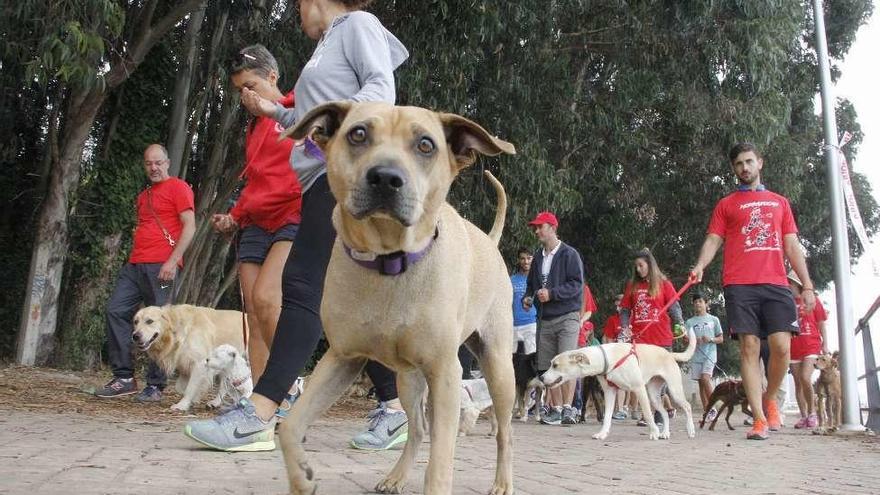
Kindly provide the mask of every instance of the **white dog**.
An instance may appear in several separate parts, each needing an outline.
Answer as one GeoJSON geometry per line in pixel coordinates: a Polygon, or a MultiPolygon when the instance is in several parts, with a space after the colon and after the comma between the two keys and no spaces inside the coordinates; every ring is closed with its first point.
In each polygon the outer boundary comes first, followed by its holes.
{"type": "Polygon", "coordinates": [[[172,410],[187,411],[210,387],[212,383],[206,361],[213,349],[222,344],[230,344],[239,349],[243,349],[242,315],[239,311],[223,310],[187,305],[169,305],[164,307],[151,306],[143,308],[135,314],[133,321],[134,326],[132,338],[138,349],[146,353],[168,374],[177,373],[176,390],[184,395],[180,401],[171,406],[172,410]]]}
{"type": "Polygon", "coordinates": [[[497,421],[492,407],[493,405],[488,386],[484,378],[472,379],[462,380],[461,385],[461,401],[460,418],[458,436],[466,436],[474,426],[481,412],[488,411],[488,416],[490,423],[490,430],[489,435],[494,437],[497,432],[497,421]]]}
{"type": "Polygon", "coordinates": [[[243,398],[250,397],[253,390],[253,382],[250,368],[243,354],[233,346],[226,343],[215,348],[206,361],[207,367],[214,372],[219,379],[219,388],[217,396],[208,403],[208,407],[219,407],[224,403],[224,399],[228,397],[227,404],[236,404],[243,398]]]}
{"type": "Polygon", "coordinates": [[[542,376],[545,386],[556,386],[566,381],[588,376],[597,376],[604,393],[605,407],[602,429],[592,437],[603,441],[609,433],[617,389],[634,392],[638,397],[642,413],[650,429],[649,438],[653,440],[660,438],[667,440],[670,436],[668,414],[659,398],[663,382],[668,386],[668,393],[674,404],[685,411],[688,436],[693,439],[695,432],[691,408],[684,395],[678,362],[688,361],[694,355],[696,340],[693,331],[688,332],[688,348],[682,353],[671,353],[660,347],[646,344],[611,343],[564,352],[553,358],[550,369],[542,376]],[[659,432],[649,406],[649,401],[663,418],[663,431],[659,432]]]}

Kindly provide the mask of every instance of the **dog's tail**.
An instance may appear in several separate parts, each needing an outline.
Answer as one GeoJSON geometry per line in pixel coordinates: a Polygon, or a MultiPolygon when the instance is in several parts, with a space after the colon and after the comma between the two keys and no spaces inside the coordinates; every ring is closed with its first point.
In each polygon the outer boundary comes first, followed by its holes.
{"type": "Polygon", "coordinates": [[[678,353],[672,353],[673,360],[680,362],[685,362],[690,360],[695,353],[696,345],[696,337],[692,328],[688,328],[687,331],[688,345],[685,351],[678,353]]]}
{"type": "Polygon", "coordinates": [[[505,222],[506,216],[507,203],[506,194],[503,186],[492,173],[485,169],[484,174],[492,184],[496,192],[497,202],[496,214],[492,228],[488,235],[494,242],[497,246],[499,243],[505,222]]]}

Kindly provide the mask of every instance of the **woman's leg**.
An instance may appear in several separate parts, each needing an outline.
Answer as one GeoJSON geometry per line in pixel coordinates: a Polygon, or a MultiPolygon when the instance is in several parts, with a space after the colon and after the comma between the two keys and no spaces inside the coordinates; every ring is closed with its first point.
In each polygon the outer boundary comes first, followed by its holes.
{"type": "Polygon", "coordinates": [[[806,415],[809,416],[815,413],[814,404],[814,397],[812,385],[812,375],[815,368],[815,363],[816,359],[813,357],[805,357],[801,364],[801,368],[799,373],[803,391],[803,397],[806,407],[806,415]]]}
{"type": "Polygon", "coordinates": [[[319,311],[323,293],[324,280],[335,236],[330,217],[336,202],[329,189],[326,176],[320,176],[303,197],[302,219],[299,231],[284,267],[282,278],[282,306],[266,369],[254,388],[254,401],[259,415],[264,418],[269,417],[286,396],[298,375],[312,355],[323,332],[319,311]]]}
{"type": "Polygon", "coordinates": [[[804,387],[801,378],[801,373],[802,363],[790,363],[790,369],[795,385],[795,396],[801,418],[807,418],[808,413],[804,397],[804,387]]]}
{"type": "Polygon", "coordinates": [[[247,315],[249,330],[247,345],[252,377],[259,377],[263,370],[269,353],[268,347],[261,335],[260,322],[254,306],[254,286],[260,270],[260,264],[251,262],[241,262],[239,266],[239,277],[244,305],[242,309],[247,315]]]}
{"type": "MultiPolygon", "coordinates": [[[[267,346],[267,353],[266,358],[268,358],[268,349],[273,340],[281,311],[282,297],[282,273],[287,260],[290,255],[293,242],[288,240],[274,242],[271,246],[256,278],[253,291],[253,310],[259,322],[260,336],[261,341],[267,346]]],[[[257,378],[261,375],[254,373],[257,378]]]]}

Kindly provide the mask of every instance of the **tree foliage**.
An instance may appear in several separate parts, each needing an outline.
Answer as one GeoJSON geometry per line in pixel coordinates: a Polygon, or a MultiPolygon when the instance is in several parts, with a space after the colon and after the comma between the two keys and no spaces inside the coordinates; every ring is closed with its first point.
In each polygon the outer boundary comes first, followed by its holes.
{"type": "MultiPolygon", "coordinates": [[[[821,123],[813,103],[819,87],[810,2],[787,0],[768,2],[729,0],[624,2],[613,0],[414,0],[406,2],[374,2],[374,11],[410,50],[411,58],[397,71],[399,102],[461,113],[517,146],[517,156],[483,160],[460,176],[449,197],[465,216],[484,228],[492,222],[495,200],[478,169],[489,166],[506,186],[510,208],[501,251],[512,261],[517,247],[537,245],[525,222],[541,209],[554,210],[561,220],[560,236],[580,250],[603,319],[630,272],[630,253],[638,247],[649,246],[676,285],[680,285],[700,246],[712,206],[735,185],[725,153],[736,140],[751,140],[766,152],[765,183],[792,200],[818,287],[831,281],[831,245],[821,123]]],[[[2,31],[10,41],[3,52],[2,90],[0,158],[12,173],[0,179],[0,200],[19,213],[0,215],[0,256],[6,256],[14,274],[5,280],[0,353],[8,355],[13,342],[34,212],[39,205],[53,110],[57,111],[56,87],[79,74],[72,60],[101,60],[98,40],[125,30],[113,21],[123,3],[94,0],[87,2],[25,2],[3,7],[2,31]],[[25,3],[35,18],[50,20],[45,27],[59,42],[39,43],[37,23],[19,23],[25,3]],[[102,33],[98,38],[76,34],[91,16],[105,21],[83,32],[102,33]],[[84,8],[73,16],[63,8],[84,8]]],[[[84,304],[90,280],[101,274],[108,285],[125,255],[133,219],[130,201],[138,189],[140,153],[147,142],[166,139],[175,77],[185,52],[185,25],[179,25],[144,58],[143,69],[113,92],[93,128],[72,218],[74,258],[65,276],[65,313],[77,313],[78,326],[62,329],[64,355],[70,364],[93,364],[103,335],[102,311],[107,288],[84,304]]],[[[228,243],[208,230],[205,219],[212,213],[227,208],[242,161],[244,116],[228,83],[227,62],[240,47],[255,42],[267,44],[282,66],[281,88],[290,88],[315,45],[300,33],[292,2],[281,0],[209,2],[198,42],[186,118],[188,139],[180,174],[192,184],[197,196],[199,231],[184,279],[184,300],[212,305],[233,282],[228,243]]],[[[841,61],[873,8],[868,0],[826,1],[826,21],[832,58],[841,61]]],[[[856,195],[871,234],[880,226],[880,210],[866,178],[854,173],[856,195]]],[[[862,137],[854,107],[840,100],[837,126],[856,135],[846,152],[852,160],[862,137]]],[[[718,266],[710,268],[704,290],[719,295],[718,266]]],[[[852,256],[862,250],[852,237],[852,256]]]]}

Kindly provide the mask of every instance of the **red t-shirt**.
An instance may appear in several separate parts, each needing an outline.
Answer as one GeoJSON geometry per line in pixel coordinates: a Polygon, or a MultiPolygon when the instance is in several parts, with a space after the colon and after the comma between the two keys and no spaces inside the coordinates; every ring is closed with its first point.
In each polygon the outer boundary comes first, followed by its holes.
{"type": "MultiPolygon", "coordinates": [[[[294,141],[288,137],[279,141],[279,135],[285,130],[274,118],[258,117],[249,127],[246,136],[246,165],[240,177],[247,181],[236,204],[229,212],[240,228],[253,224],[273,233],[286,224],[299,224],[301,216],[301,187],[296,174],[290,167],[289,160],[294,141]]],[[[277,102],[288,108],[293,106],[294,98],[292,92],[277,102]]]]}
{"type": "Polygon", "coordinates": [[[798,232],[788,200],[780,195],[765,190],[763,191],[737,191],[723,198],[715,207],[708,228],[708,233],[721,236],[724,240],[724,254],[722,280],[724,286],[738,284],[768,284],[782,286],[788,286],[784,264],[784,253],[783,236],[798,232]]]}
{"type": "MultiPolygon", "coordinates": [[[[583,312],[589,312],[594,313],[599,309],[588,285],[584,283],[584,297],[583,312]]],[[[583,323],[580,330],[578,342],[578,347],[585,347],[589,336],[593,332],[594,324],[588,320],[583,323]]]]}
{"type": "Polygon", "coordinates": [[[603,339],[609,342],[614,342],[616,341],[620,331],[620,318],[618,314],[613,314],[607,319],[605,324],[603,328],[603,339]]]}
{"type": "Polygon", "coordinates": [[[633,343],[642,343],[660,346],[672,346],[673,336],[671,329],[671,321],[667,312],[660,311],[670,300],[674,300],[677,292],[671,282],[664,280],[661,285],[659,294],[654,297],[650,296],[647,281],[642,281],[633,286],[631,282],[627,284],[621,304],[621,309],[630,309],[630,326],[632,327],[633,343]]]}
{"type": "Polygon", "coordinates": [[[808,355],[821,353],[822,343],[821,334],[818,327],[819,323],[827,320],[827,313],[818,298],[812,312],[806,312],[801,298],[797,297],[795,300],[798,309],[800,334],[791,338],[791,358],[800,360],[808,355]]]}
{"type": "Polygon", "coordinates": [[[179,239],[183,228],[179,215],[186,210],[194,210],[194,196],[191,187],[184,181],[176,177],[171,177],[157,184],[153,184],[139,194],[136,201],[137,213],[137,226],[134,234],[133,245],[129,260],[130,263],[164,263],[170,256],[174,248],[170,246],[161,229],[159,223],[166,229],[175,241],[179,239]],[[152,209],[150,205],[150,196],[152,196],[152,209]]]}

